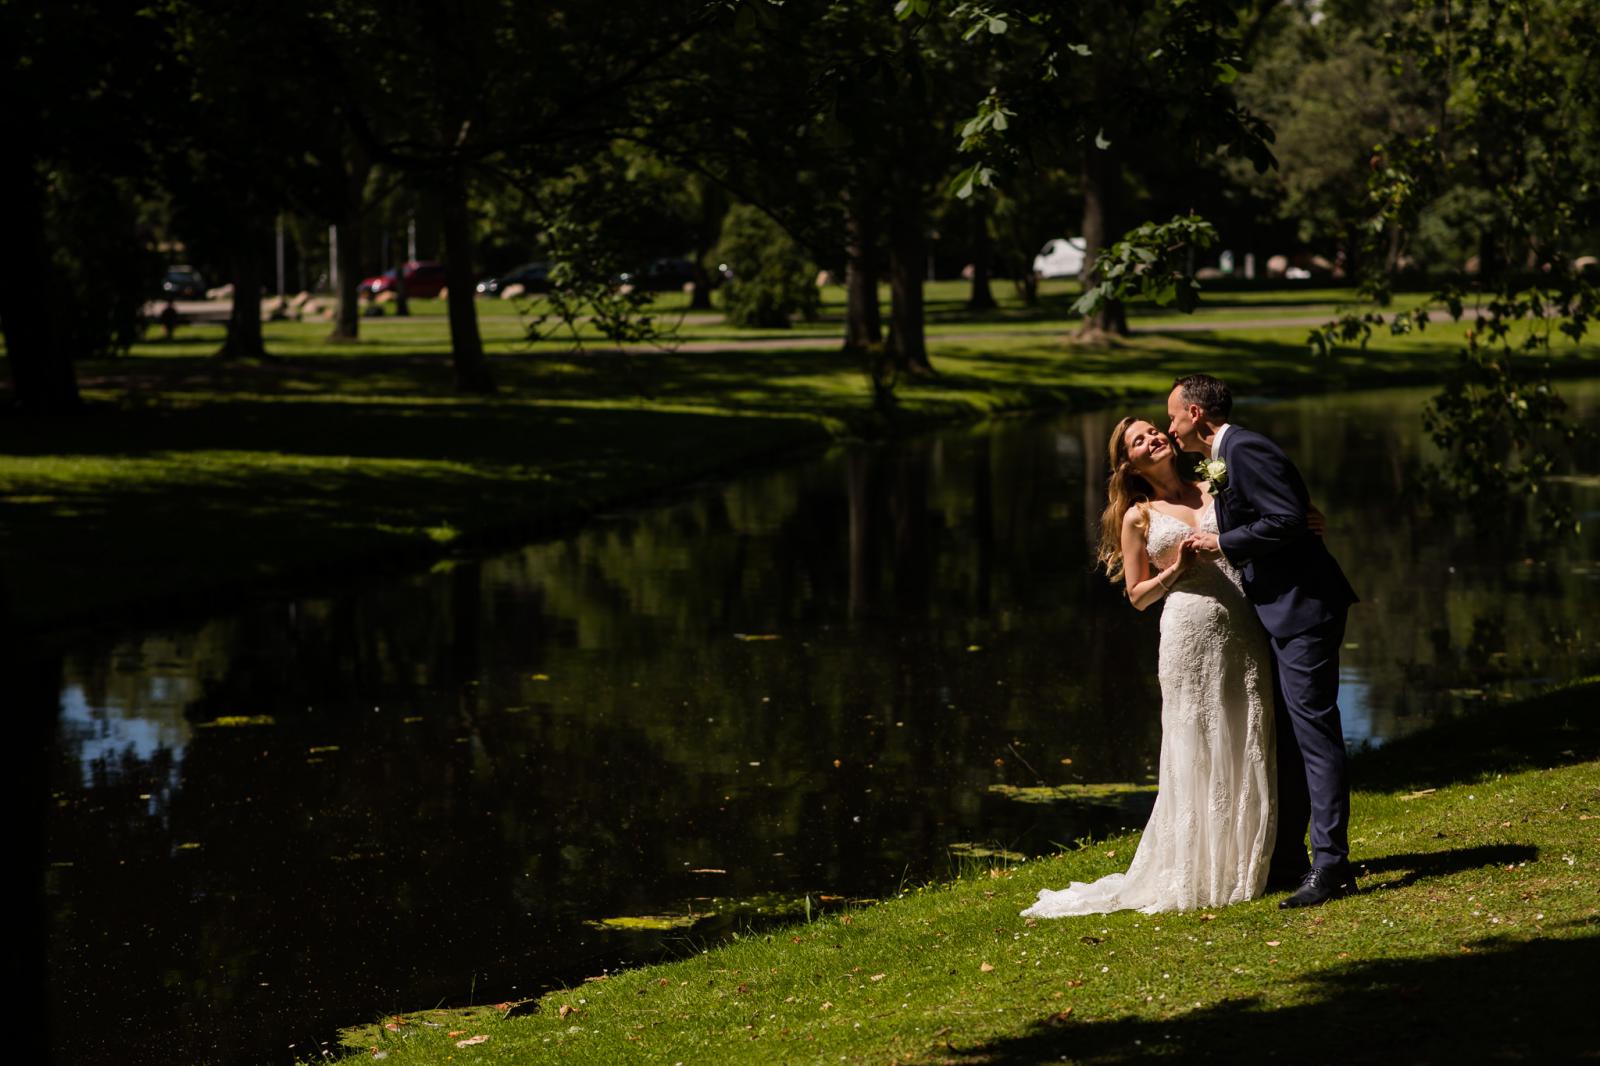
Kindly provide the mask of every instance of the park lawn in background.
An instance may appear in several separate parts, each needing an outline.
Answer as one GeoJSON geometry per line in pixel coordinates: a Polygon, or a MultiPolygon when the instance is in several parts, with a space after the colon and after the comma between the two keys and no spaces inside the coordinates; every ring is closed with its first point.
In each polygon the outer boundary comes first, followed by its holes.
{"type": "Polygon", "coordinates": [[[1126,869],[1138,834],[1083,844],[1057,857],[980,870],[955,882],[906,890],[890,901],[782,928],[750,928],[739,940],[680,961],[604,976],[519,1004],[434,1014],[425,1009],[345,1031],[345,1043],[364,1059],[377,1050],[393,1063],[839,1062],[968,1063],[1052,1061],[1130,1063],[1170,1057],[1304,1063],[1574,1061],[1594,1054],[1593,969],[1600,939],[1600,681],[1593,678],[1510,707],[1495,707],[1355,757],[1351,857],[1362,870],[1361,895],[1305,911],[1279,911],[1276,896],[1230,907],[1178,914],[1118,914],[1038,921],[1018,916],[1039,890],[1126,869]]]}
{"type": "MultiPolygon", "coordinates": [[[[481,301],[481,331],[502,393],[488,399],[453,392],[446,320],[435,313],[365,320],[357,342],[330,342],[325,321],[265,324],[274,363],[224,364],[208,358],[223,337],[221,325],[184,326],[175,341],[148,340],[126,358],[80,363],[80,384],[94,411],[86,418],[0,421],[0,497],[8,505],[0,533],[0,583],[18,621],[44,627],[99,620],[118,612],[204,608],[244,588],[284,590],[285,583],[422,563],[455,550],[511,543],[556,532],[597,510],[841,440],[884,433],[863,368],[827,336],[816,346],[742,348],[732,339],[674,351],[528,347],[521,317],[503,301],[481,301]]],[[[1464,325],[1446,324],[1313,358],[1302,327],[1245,328],[1218,321],[1215,329],[1141,333],[1108,347],[1063,344],[1070,320],[1005,332],[971,319],[929,333],[935,377],[902,379],[895,388],[897,432],[1015,412],[1127,402],[1158,405],[1174,376],[1203,367],[1227,378],[1243,396],[1435,381],[1454,362],[1464,325]]],[[[1554,365],[1558,374],[1594,373],[1600,350],[1560,343],[1554,365]]],[[[965,295],[941,292],[932,285],[935,307],[965,295]]]]}

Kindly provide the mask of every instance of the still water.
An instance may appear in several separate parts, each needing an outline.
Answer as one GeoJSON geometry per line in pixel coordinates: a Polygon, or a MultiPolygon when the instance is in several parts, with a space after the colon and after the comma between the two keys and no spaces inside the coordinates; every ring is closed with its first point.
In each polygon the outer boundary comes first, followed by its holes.
{"type": "MultiPolygon", "coordinates": [[[[97,636],[52,659],[37,714],[54,715],[46,894],[56,1058],[80,1063],[251,1062],[310,1057],[335,1026],[440,1003],[494,1002],[692,945],[785,908],[891,895],[906,885],[946,877],[987,849],[1037,856],[1087,835],[1142,824],[1158,750],[1155,612],[1137,614],[1090,567],[1106,436],[1120,411],[966,428],[888,445],[842,449],[821,459],[690,491],[669,507],[603,517],[572,538],[291,602],[265,602],[190,625],[97,636]],[[1045,803],[1030,787],[1102,785],[1045,803]]],[[[1600,491],[1591,475],[1556,485],[1587,518],[1582,537],[1542,546],[1536,522],[1492,534],[1423,506],[1407,486],[1429,451],[1417,421],[1423,392],[1382,392],[1240,408],[1236,420],[1271,433],[1298,459],[1329,521],[1328,542],[1364,598],[1348,625],[1343,706],[1349,742],[1375,745],[1467,708],[1600,669],[1600,634],[1591,607],[1600,588],[1600,491]]],[[[1600,404],[1600,382],[1563,387],[1591,423],[1600,404]]]]}

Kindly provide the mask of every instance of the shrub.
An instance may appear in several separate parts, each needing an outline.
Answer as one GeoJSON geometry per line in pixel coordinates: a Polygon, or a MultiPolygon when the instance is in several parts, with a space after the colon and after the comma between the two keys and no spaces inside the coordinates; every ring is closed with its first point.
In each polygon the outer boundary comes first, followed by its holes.
{"type": "Polygon", "coordinates": [[[795,313],[813,319],[820,308],[820,297],[815,281],[817,269],[790,235],[762,211],[747,205],[734,205],[723,222],[722,239],[716,252],[720,261],[729,267],[731,275],[721,292],[728,318],[736,325],[760,328],[788,328],[795,313]]]}

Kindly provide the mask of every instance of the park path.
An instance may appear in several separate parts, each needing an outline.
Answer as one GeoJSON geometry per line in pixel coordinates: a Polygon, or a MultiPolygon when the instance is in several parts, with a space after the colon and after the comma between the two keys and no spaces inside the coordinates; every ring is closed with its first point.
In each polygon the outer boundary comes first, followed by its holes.
{"type": "MultiPolygon", "coordinates": [[[[1222,330],[1298,328],[1310,328],[1323,325],[1337,316],[1331,310],[1318,313],[1257,318],[1233,319],[1200,318],[1132,320],[1128,325],[1132,334],[1202,333],[1222,330]]],[[[817,336],[690,340],[675,345],[672,350],[690,352],[820,349],[838,347],[841,343],[839,335],[817,336]]],[[[928,341],[971,342],[1014,340],[1020,337],[1049,338],[1061,336],[1076,327],[1076,320],[1061,320],[1057,322],[1006,331],[992,330],[966,330],[948,331],[932,325],[927,328],[928,341]]],[[[1436,313],[1429,320],[1441,320],[1443,316],[1436,313]]]]}
{"type": "MultiPolygon", "coordinates": [[[[1132,320],[1128,326],[1134,335],[1213,332],[1221,330],[1250,330],[1310,328],[1328,323],[1336,314],[1327,308],[1284,306],[1277,315],[1248,318],[1229,318],[1174,316],[1132,320]]],[[[820,350],[838,347],[842,343],[838,333],[759,337],[690,339],[671,346],[671,350],[689,353],[707,353],[721,351],[820,350]]],[[[1046,338],[1060,336],[1075,326],[1075,320],[1060,320],[1007,330],[962,329],[946,330],[935,324],[928,327],[928,340],[964,343],[1009,340],[1025,337],[1046,338]]],[[[211,301],[177,301],[177,309],[187,322],[226,322],[232,308],[228,300],[211,301]]],[[[694,314],[684,316],[681,326],[690,333],[697,327],[721,324],[721,315],[694,314]]],[[[362,319],[363,328],[381,325],[393,319],[362,319]]],[[[162,305],[156,302],[146,309],[155,315],[162,305]]],[[[1443,312],[1435,312],[1429,320],[1443,320],[1443,312]]],[[[263,301],[264,310],[276,300],[263,301]]]]}

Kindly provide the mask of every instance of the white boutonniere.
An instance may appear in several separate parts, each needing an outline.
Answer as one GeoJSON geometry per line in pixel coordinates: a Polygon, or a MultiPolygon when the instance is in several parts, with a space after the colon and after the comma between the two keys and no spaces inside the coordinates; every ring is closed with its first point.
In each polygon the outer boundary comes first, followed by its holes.
{"type": "Polygon", "coordinates": [[[1196,472],[1201,479],[1209,483],[1210,490],[1213,494],[1226,488],[1228,473],[1226,463],[1219,458],[1202,459],[1197,465],[1196,472]]]}

